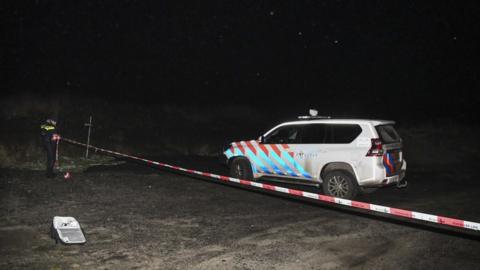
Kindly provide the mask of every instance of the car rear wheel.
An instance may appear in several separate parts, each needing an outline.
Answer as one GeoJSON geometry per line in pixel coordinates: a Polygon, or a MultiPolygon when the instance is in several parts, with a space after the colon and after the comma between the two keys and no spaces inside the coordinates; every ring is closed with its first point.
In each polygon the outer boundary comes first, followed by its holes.
{"type": "Polygon", "coordinates": [[[323,192],[327,195],[340,198],[348,199],[352,199],[358,194],[359,188],[354,177],[350,173],[342,171],[333,171],[326,174],[323,180],[322,187],[323,185],[323,192]]]}
{"type": "Polygon", "coordinates": [[[253,180],[253,174],[251,165],[249,161],[243,158],[237,158],[232,161],[232,162],[230,166],[230,175],[235,178],[249,180],[253,180]]]}

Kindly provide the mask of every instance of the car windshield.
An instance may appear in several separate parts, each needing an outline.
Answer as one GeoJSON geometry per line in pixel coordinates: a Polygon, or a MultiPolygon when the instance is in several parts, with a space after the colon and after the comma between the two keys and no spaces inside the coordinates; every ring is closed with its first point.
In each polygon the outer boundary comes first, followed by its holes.
{"type": "Polygon", "coordinates": [[[401,142],[401,138],[400,137],[394,128],[393,125],[380,125],[375,127],[383,143],[396,143],[401,142]]]}

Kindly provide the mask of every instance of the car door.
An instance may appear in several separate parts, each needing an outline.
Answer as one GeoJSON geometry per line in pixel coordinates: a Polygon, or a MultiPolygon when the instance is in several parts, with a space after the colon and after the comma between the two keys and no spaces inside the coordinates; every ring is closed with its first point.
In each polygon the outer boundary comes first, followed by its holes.
{"type": "Polygon", "coordinates": [[[302,131],[302,145],[298,148],[304,157],[301,161],[306,171],[311,173],[314,178],[318,178],[321,170],[326,164],[333,162],[345,162],[350,164],[352,160],[359,160],[357,147],[352,143],[362,131],[361,127],[357,124],[343,123],[315,123],[313,124],[305,125],[302,131]]]}
{"type": "Polygon", "coordinates": [[[302,164],[305,161],[300,158],[302,150],[300,139],[301,137],[302,125],[292,125],[282,126],[272,131],[265,136],[259,146],[265,154],[264,159],[268,160],[268,163],[272,169],[271,175],[298,178],[305,178],[310,179],[311,175],[305,170],[302,164]]]}
{"type": "Polygon", "coordinates": [[[305,177],[311,179],[312,179],[316,176],[318,169],[322,167],[326,161],[326,154],[329,146],[324,143],[329,133],[329,125],[321,123],[311,123],[309,124],[305,124],[302,128],[300,143],[295,146],[295,150],[297,157],[297,162],[302,166],[309,177],[305,177]]]}

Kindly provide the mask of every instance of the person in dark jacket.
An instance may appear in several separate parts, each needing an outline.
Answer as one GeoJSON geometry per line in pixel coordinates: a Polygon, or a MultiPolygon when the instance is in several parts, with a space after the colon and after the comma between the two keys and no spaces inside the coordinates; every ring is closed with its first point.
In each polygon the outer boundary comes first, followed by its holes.
{"type": "Polygon", "coordinates": [[[54,178],[55,176],[54,172],[54,168],[56,160],[56,153],[57,141],[61,137],[57,134],[56,125],[56,120],[51,118],[47,119],[45,123],[41,125],[41,131],[42,143],[47,153],[47,157],[46,176],[49,178],[54,178]]]}

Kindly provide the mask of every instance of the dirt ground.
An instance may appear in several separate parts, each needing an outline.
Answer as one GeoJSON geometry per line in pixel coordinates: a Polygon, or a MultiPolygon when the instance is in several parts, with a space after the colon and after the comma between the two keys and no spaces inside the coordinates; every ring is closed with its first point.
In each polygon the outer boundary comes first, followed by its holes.
{"type": "MultiPolygon", "coordinates": [[[[61,178],[46,179],[42,171],[1,169],[0,178],[0,269],[346,269],[478,269],[480,262],[480,241],[474,237],[465,237],[340,211],[332,208],[246,190],[239,188],[192,178],[135,164],[124,164],[115,166],[98,166],[74,173],[72,180],[66,181],[61,178]],[[85,245],[70,246],[58,245],[49,237],[49,227],[55,215],[75,216],[84,228],[87,241],[85,245]]],[[[408,175],[409,185],[408,189],[385,188],[373,193],[359,196],[358,200],[423,212],[480,221],[479,203],[480,185],[473,169],[465,168],[410,168],[408,175]]],[[[213,160],[193,158],[189,160],[170,160],[175,164],[225,173],[213,160]]]]}

